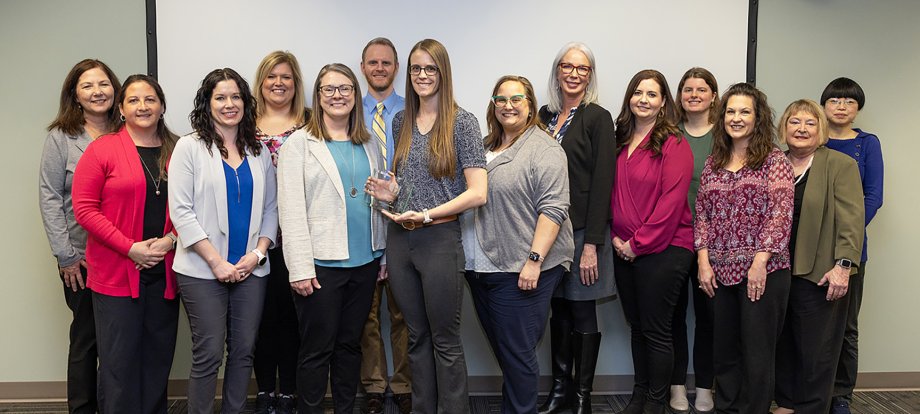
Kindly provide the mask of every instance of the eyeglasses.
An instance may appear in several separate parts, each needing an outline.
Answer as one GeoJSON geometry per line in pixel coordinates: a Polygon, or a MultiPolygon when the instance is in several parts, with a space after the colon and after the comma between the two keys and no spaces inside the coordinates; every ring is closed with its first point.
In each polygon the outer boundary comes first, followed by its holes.
{"type": "Polygon", "coordinates": [[[835,107],[841,105],[848,107],[852,107],[857,105],[859,103],[854,99],[849,98],[843,99],[832,98],[825,101],[830,105],[835,107]]]}
{"type": "Polygon", "coordinates": [[[319,87],[318,90],[326,97],[330,97],[334,96],[335,92],[338,91],[342,97],[347,97],[351,95],[354,91],[354,85],[344,85],[324,85],[319,87]]]}
{"type": "Polygon", "coordinates": [[[562,62],[557,65],[563,74],[570,74],[574,71],[580,76],[586,76],[590,74],[593,68],[589,66],[579,66],[568,63],[562,62]]]}
{"type": "Polygon", "coordinates": [[[423,67],[419,65],[412,65],[408,68],[411,75],[416,76],[420,74],[423,69],[427,76],[433,76],[439,73],[439,67],[432,65],[428,65],[423,67]]]}
{"type": "Polygon", "coordinates": [[[516,108],[520,107],[527,98],[525,95],[519,95],[521,94],[508,97],[499,95],[500,96],[492,96],[491,100],[497,108],[504,108],[509,101],[512,107],[516,108]]]}

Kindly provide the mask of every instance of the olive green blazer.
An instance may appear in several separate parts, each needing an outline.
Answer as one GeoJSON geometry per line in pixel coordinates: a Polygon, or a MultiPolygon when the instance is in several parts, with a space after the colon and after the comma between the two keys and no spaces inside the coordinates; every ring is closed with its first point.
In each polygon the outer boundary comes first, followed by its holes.
{"type": "MultiPolygon", "coordinates": [[[[864,223],[864,202],[860,176],[856,162],[847,155],[822,146],[816,150],[807,180],[799,221],[792,274],[817,283],[835,264],[838,259],[850,259],[855,265],[860,261],[865,228],[864,223]]],[[[856,267],[852,267],[851,274],[856,273],[856,267]]]]}

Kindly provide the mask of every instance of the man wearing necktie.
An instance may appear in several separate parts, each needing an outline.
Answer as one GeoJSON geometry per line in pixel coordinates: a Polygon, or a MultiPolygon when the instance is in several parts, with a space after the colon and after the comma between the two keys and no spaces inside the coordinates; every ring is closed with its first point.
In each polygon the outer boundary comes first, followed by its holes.
{"type": "MultiPolygon", "coordinates": [[[[366,394],[367,406],[364,412],[372,414],[382,413],[388,380],[386,355],[380,329],[380,307],[383,291],[386,290],[387,304],[390,315],[390,336],[393,359],[394,372],[388,386],[401,413],[408,414],[411,410],[411,378],[407,356],[408,332],[401,313],[394,300],[387,280],[386,265],[382,264],[371,308],[362,337],[362,357],[361,380],[366,394]]],[[[371,136],[380,146],[387,170],[392,172],[392,161],[395,147],[391,131],[393,117],[404,109],[405,99],[395,93],[393,85],[399,66],[396,49],[390,40],[380,37],[369,41],[362,53],[361,70],[367,81],[367,93],[363,100],[365,120],[371,136]]]]}

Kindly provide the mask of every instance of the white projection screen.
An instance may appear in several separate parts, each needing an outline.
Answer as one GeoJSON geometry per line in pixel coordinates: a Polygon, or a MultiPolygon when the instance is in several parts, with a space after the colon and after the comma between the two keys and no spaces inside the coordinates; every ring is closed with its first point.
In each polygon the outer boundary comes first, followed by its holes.
{"type": "MultiPolygon", "coordinates": [[[[507,1],[473,0],[460,1],[278,0],[247,1],[183,0],[156,0],[156,72],[168,99],[167,124],[180,135],[190,132],[188,118],[194,95],[205,75],[215,68],[232,67],[252,83],[259,62],[269,52],[280,49],[296,54],[304,76],[308,106],[316,74],[326,63],[344,63],[357,73],[366,94],[364,79],[358,72],[362,49],[369,40],[382,35],[394,41],[401,63],[395,91],[404,96],[408,51],[420,39],[433,38],[442,42],[450,54],[457,103],[476,115],[485,134],[485,112],[495,80],[506,74],[524,75],[534,83],[540,104],[545,103],[552,62],[560,48],[569,41],[583,41],[595,52],[600,104],[617,117],[628,81],[637,71],[650,68],[663,72],[673,90],[683,73],[692,66],[701,66],[713,71],[723,92],[730,84],[745,81],[748,49],[748,0],[571,1],[507,1]]],[[[597,369],[599,375],[632,374],[628,331],[618,301],[601,301],[597,313],[604,341],[597,369]]],[[[500,375],[467,294],[463,306],[462,336],[470,377],[500,375]]],[[[487,382],[470,380],[471,391],[495,392],[499,386],[487,382]]],[[[541,342],[540,364],[547,375],[549,340],[541,342]]]]}
{"type": "MultiPolygon", "coordinates": [[[[475,114],[485,128],[484,113],[494,82],[505,73],[525,76],[534,83],[541,106],[547,94],[547,81],[555,54],[569,41],[585,42],[594,52],[601,105],[616,117],[629,79],[639,70],[653,68],[665,74],[673,91],[683,72],[693,66],[701,66],[713,71],[722,89],[745,78],[748,31],[748,2],[736,0],[574,1],[506,1],[472,0],[461,1],[277,0],[248,1],[182,0],[156,0],[157,74],[168,98],[167,122],[179,135],[190,132],[188,117],[196,90],[204,76],[214,68],[231,67],[252,83],[259,61],[272,50],[287,50],[297,55],[309,91],[321,66],[336,61],[350,66],[362,81],[362,91],[367,92],[359,68],[361,50],[369,39],[384,35],[396,44],[400,61],[400,74],[396,80],[396,92],[404,96],[407,53],[418,40],[434,37],[447,47],[453,69],[455,95],[459,105],[475,114]]],[[[309,106],[312,93],[306,93],[309,106]]]]}

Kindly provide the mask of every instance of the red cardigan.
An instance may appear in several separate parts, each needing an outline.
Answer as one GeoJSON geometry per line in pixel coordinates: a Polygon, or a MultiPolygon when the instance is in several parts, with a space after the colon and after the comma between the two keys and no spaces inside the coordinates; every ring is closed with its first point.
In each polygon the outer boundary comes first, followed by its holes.
{"type": "MultiPolygon", "coordinates": [[[[134,242],[143,240],[143,223],[146,194],[146,177],[134,142],[124,127],[119,132],[101,137],[90,144],[76,166],[72,188],[72,200],[76,220],[88,233],[86,258],[89,265],[87,286],[97,293],[113,296],[138,298],[139,294],[140,272],[127,254],[134,242]]],[[[165,257],[166,275],[165,298],[172,299],[176,297],[177,285],[172,266],[174,251],[169,251],[165,257]]],[[[163,235],[173,231],[173,226],[167,211],[163,235]]]]}

